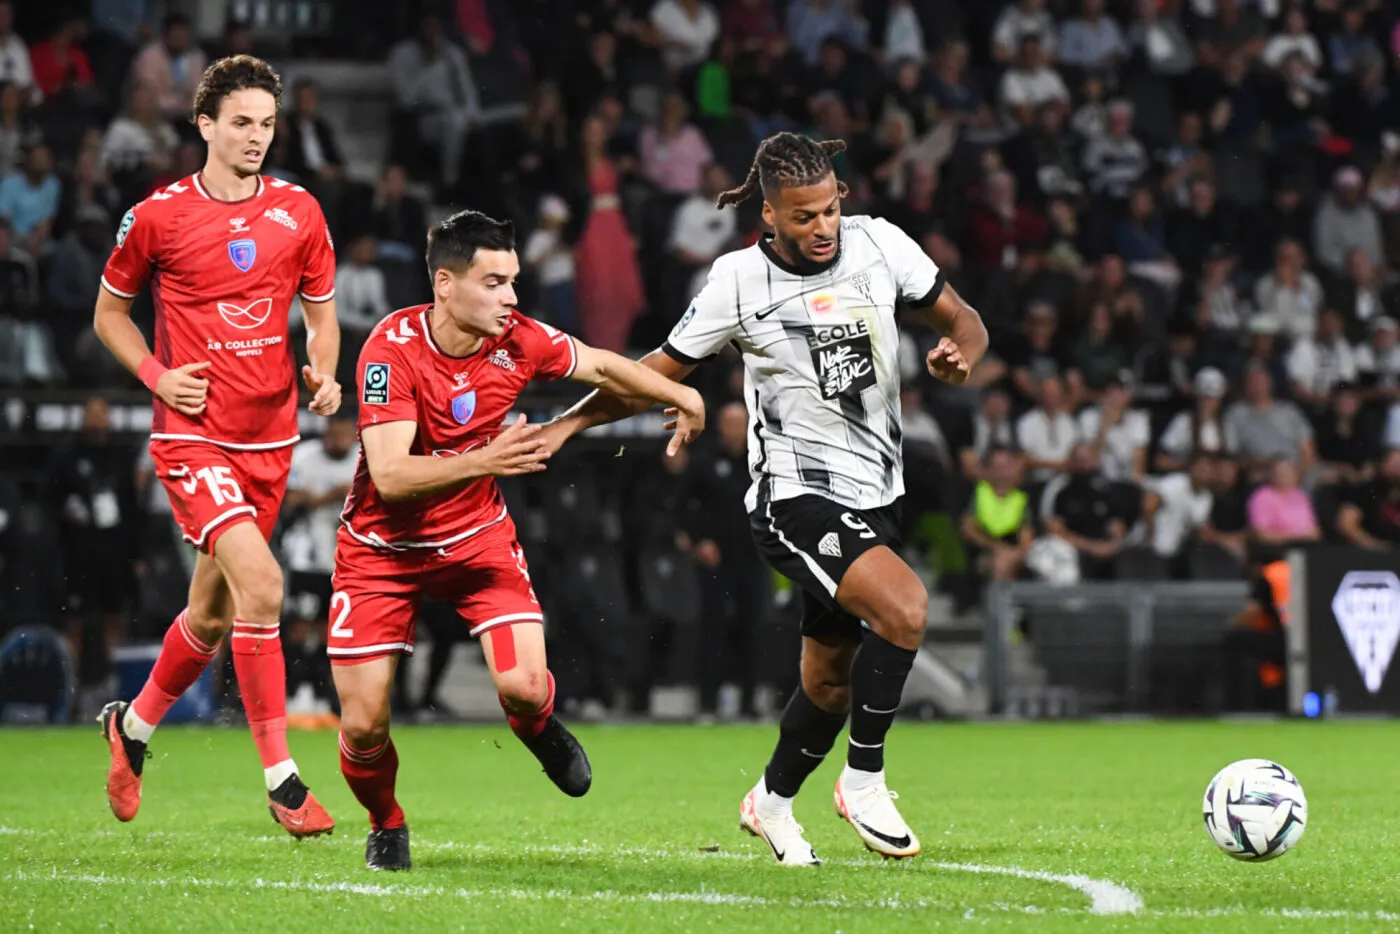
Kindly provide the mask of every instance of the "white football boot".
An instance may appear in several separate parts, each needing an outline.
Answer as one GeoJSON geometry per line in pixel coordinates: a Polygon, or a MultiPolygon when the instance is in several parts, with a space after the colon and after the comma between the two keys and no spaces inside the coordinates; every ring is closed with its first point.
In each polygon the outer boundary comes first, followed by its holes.
{"type": "Polygon", "coordinates": [[[916,856],[920,851],[920,843],[903,819],[893,802],[899,795],[886,787],[883,772],[875,773],[875,781],[868,783],[861,783],[862,787],[853,787],[847,780],[847,771],[843,770],[835,785],[834,800],[837,813],[852,826],[868,849],[887,858],[904,858],[916,856]]]}
{"type": "Polygon", "coordinates": [[[790,807],[778,809],[763,806],[771,798],[761,777],[758,783],[747,795],[741,805],[739,825],[742,830],[765,841],[770,847],[778,863],[785,866],[807,866],[820,865],[820,861],[803,835],[803,829],[795,820],[790,807]]]}

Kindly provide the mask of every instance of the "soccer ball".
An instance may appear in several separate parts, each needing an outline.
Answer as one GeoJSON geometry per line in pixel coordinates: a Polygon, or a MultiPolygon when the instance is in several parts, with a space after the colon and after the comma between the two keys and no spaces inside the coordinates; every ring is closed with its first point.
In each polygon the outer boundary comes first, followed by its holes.
{"type": "Polygon", "coordinates": [[[1307,817],[1307,804],[1304,792],[1296,778],[1283,766],[1265,759],[1246,759],[1229,764],[1211,780],[1204,795],[1203,812],[1205,827],[1214,843],[1228,855],[1241,860],[1263,861],[1278,857],[1293,847],[1304,834],[1307,817]]]}

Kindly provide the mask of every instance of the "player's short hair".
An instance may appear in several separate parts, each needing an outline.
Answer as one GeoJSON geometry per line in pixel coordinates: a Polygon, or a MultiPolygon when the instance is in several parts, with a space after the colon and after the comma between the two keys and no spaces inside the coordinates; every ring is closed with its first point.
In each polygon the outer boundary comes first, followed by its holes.
{"type": "Polygon", "coordinates": [[[476,210],[462,210],[428,229],[426,257],[430,277],[444,267],[456,275],[464,273],[471,265],[478,250],[509,251],[515,249],[515,231],[512,223],[507,220],[498,220],[476,210]]]}
{"type": "Polygon", "coordinates": [[[200,115],[216,120],[223,101],[234,92],[247,89],[261,89],[271,94],[280,108],[282,85],[280,77],[267,62],[253,56],[240,54],[219,59],[207,67],[196,90],[191,120],[195,123],[200,115]]]}
{"type": "MultiPolygon", "coordinates": [[[[802,187],[817,184],[834,171],[830,157],[847,149],[844,139],[818,141],[799,134],[785,131],[768,137],[760,144],[744,183],[740,186],[721,193],[716,200],[716,207],[741,204],[757,189],[761,189],[766,198],[782,188],[802,187]]],[[[848,194],[847,185],[838,182],[838,193],[842,198],[848,194]]]]}

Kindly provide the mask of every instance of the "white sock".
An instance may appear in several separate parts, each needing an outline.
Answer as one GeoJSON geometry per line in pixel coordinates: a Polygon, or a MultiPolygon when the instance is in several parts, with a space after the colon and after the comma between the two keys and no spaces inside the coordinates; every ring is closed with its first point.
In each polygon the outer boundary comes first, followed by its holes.
{"type": "Polygon", "coordinates": [[[768,814],[792,814],[793,798],[785,797],[768,790],[764,779],[760,779],[757,798],[756,807],[768,814]]]}
{"type": "Polygon", "coordinates": [[[847,764],[843,770],[841,780],[843,787],[851,791],[862,791],[879,784],[883,784],[885,780],[884,771],[871,772],[854,769],[847,764]]]}
{"type": "Polygon", "coordinates": [[[122,732],[129,738],[144,743],[148,743],[156,727],[154,724],[147,723],[136,714],[134,707],[129,705],[126,710],[122,721],[122,732]]]}
{"type": "Polygon", "coordinates": [[[287,759],[264,770],[266,787],[269,792],[275,790],[288,778],[299,771],[293,759],[287,759]]]}

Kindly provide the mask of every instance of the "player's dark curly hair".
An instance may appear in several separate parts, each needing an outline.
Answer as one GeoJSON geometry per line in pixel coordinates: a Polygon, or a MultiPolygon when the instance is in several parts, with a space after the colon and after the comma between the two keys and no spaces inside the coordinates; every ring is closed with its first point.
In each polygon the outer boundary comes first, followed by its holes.
{"type": "Polygon", "coordinates": [[[271,94],[280,108],[282,84],[279,76],[267,62],[249,55],[236,55],[219,59],[207,67],[196,90],[191,120],[195,123],[201,115],[217,120],[220,107],[225,98],[236,91],[248,89],[264,90],[271,94]]]}
{"type": "MultiPolygon", "coordinates": [[[[795,133],[784,131],[766,138],[760,145],[744,183],[740,187],[721,192],[716,201],[717,208],[740,204],[750,197],[756,189],[761,189],[765,197],[778,189],[809,186],[820,182],[833,171],[831,157],[847,148],[844,140],[818,141],[795,133]]],[[[848,193],[848,186],[838,181],[838,195],[844,198],[848,193]]]]}
{"type": "Polygon", "coordinates": [[[463,210],[447,218],[430,228],[427,235],[426,259],[430,276],[436,275],[437,270],[445,268],[457,275],[464,273],[471,265],[478,250],[508,251],[515,249],[515,232],[512,222],[498,220],[478,211],[463,210]]]}

